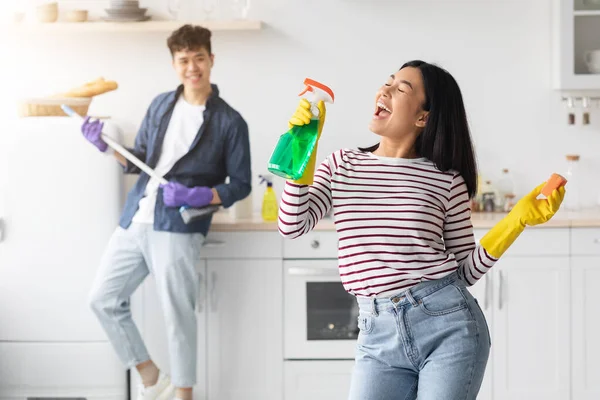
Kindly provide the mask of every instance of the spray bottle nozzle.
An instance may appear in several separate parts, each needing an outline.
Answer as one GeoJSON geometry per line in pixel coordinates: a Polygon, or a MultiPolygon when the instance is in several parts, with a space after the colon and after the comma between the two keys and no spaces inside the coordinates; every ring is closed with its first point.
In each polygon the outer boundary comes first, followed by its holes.
{"type": "Polygon", "coordinates": [[[306,78],[304,81],[305,89],[298,96],[302,96],[308,92],[312,92],[314,99],[314,104],[321,100],[328,103],[334,103],[334,94],[332,90],[327,86],[319,82],[309,78],[306,78]]]}
{"type": "Polygon", "coordinates": [[[260,180],[260,184],[267,183],[267,187],[272,187],[272,182],[270,178],[262,175],[259,175],[260,180]]]}

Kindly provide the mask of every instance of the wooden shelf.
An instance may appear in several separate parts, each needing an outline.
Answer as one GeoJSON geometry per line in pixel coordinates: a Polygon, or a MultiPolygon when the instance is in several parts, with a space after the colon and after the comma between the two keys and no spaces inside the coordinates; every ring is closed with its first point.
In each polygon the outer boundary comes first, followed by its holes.
{"type": "Polygon", "coordinates": [[[172,32],[184,24],[189,23],[200,25],[214,31],[258,30],[262,29],[263,25],[261,21],[251,20],[211,20],[207,21],[154,21],[132,22],[115,22],[93,21],[76,23],[70,22],[40,23],[28,23],[14,24],[6,26],[10,31],[22,33],[33,32],[61,32],[72,33],[95,32],[105,33],[114,32],[142,32],[146,33],[151,32],[172,32]]]}
{"type": "Polygon", "coordinates": [[[594,10],[592,11],[574,11],[574,16],[600,16],[600,10],[594,10]]]}

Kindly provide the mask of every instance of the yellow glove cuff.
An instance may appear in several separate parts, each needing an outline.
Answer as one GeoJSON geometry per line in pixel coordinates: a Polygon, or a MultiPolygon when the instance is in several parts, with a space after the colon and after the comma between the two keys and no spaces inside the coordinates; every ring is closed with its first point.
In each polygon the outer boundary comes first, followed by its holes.
{"type": "Polygon", "coordinates": [[[500,258],[524,230],[526,228],[514,214],[509,213],[509,214],[495,225],[480,241],[481,246],[486,250],[488,254],[495,258],[500,258]]]}

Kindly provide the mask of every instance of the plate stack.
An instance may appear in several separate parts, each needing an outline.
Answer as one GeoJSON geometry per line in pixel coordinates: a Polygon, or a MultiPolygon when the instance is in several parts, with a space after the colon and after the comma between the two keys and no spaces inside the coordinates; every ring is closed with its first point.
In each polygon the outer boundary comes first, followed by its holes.
{"type": "Polygon", "coordinates": [[[145,21],[151,18],[145,15],[147,8],[139,8],[139,1],[127,0],[110,0],[110,8],[106,9],[105,10],[108,15],[102,19],[106,21],[111,22],[122,22],[145,21]]]}

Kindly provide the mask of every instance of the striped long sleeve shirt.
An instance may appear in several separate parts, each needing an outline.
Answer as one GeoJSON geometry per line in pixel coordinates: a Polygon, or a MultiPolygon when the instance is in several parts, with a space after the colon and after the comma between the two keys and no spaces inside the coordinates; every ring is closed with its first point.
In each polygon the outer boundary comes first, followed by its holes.
{"type": "Polygon", "coordinates": [[[467,186],[462,177],[454,171],[442,172],[430,161],[424,158],[414,159],[385,158],[357,150],[344,149],[333,153],[323,161],[315,172],[314,183],[310,186],[286,182],[279,209],[279,231],[284,237],[293,239],[311,231],[320,219],[332,209],[338,238],[339,273],[345,289],[356,296],[386,297],[424,281],[438,279],[456,271],[467,284],[472,285],[488,271],[497,260],[486,252],[484,248],[475,244],[467,186]]]}

